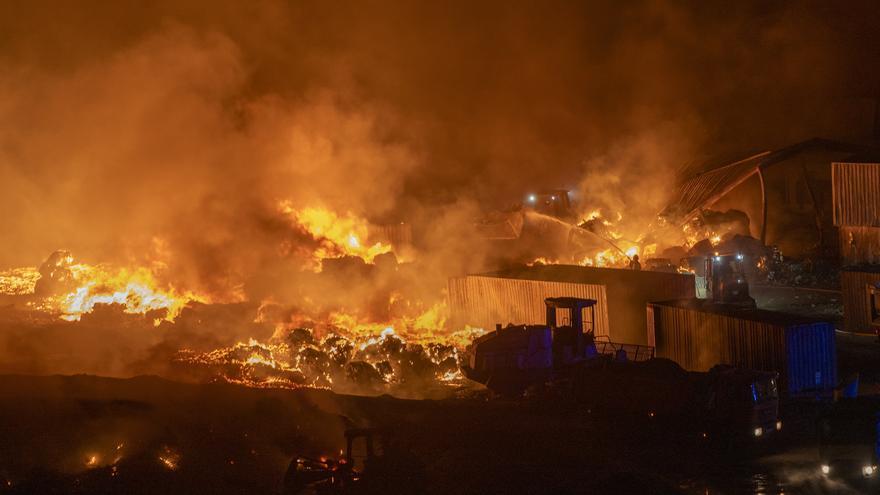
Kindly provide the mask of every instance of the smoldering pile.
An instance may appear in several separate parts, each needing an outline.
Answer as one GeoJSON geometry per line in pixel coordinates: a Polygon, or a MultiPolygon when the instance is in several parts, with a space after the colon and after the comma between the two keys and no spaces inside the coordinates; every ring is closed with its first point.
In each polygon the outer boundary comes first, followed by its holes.
{"type": "Polygon", "coordinates": [[[311,328],[295,328],[282,337],[265,344],[252,340],[229,347],[202,353],[186,350],[179,351],[174,359],[175,370],[203,381],[221,381],[242,384],[253,387],[297,388],[304,387],[332,389],[337,392],[368,394],[391,392],[407,395],[407,391],[422,394],[433,387],[460,384],[462,380],[459,371],[459,352],[453,345],[434,343],[423,345],[406,342],[389,327],[380,335],[367,338],[346,337],[340,329],[328,332],[322,338],[311,328]]]}

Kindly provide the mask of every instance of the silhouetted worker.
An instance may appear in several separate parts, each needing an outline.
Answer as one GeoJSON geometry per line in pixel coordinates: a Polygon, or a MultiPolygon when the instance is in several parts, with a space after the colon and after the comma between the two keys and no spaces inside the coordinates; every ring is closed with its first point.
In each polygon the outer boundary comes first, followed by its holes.
{"type": "Polygon", "coordinates": [[[639,261],[639,257],[636,253],[631,259],[629,265],[629,269],[636,270],[641,270],[641,265],[639,261]]]}

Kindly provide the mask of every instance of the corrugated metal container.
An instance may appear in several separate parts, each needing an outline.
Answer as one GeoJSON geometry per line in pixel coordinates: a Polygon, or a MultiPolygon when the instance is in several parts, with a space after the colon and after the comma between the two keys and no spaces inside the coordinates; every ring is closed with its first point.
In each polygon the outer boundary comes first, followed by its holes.
{"type": "Polygon", "coordinates": [[[659,302],[648,305],[649,334],[653,336],[657,356],[673,360],[686,369],[692,371],[707,371],[717,364],[725,364],[748,369],[779,372],[780,376],[780,390],[789,395],[811,394],[818,390],[829,394],[837,382],[834,326],[830,324],[787,314],[763,310],[734,310],[695,299],[659,302]]]}
{"type": "Polygon", "coordinates": [[[875,264],[880,263],[880,228],[876,227],[846,226],[841,226],[839,229],[839,251],[843,266],[850,266],[864,264],[875,264]]]}
{"type": "Polygon", "coordinates": [[[412,245],[412,225],[402,222],[400,223],[379,225],[375,224],[370,225],[368,229],[368,238],[371,243],[379,242],[389,244],[395,247],[403,247],[412,245]]]}
{"type": "Polygon", "coordinates": [[[605,286],[600,285],[509,279],[486,276],[468,276],[448,279],[448,297],[453,324],[457,327],[468,325],[489,330],[494,329],[496,324],[544,324],[546,316],[546,307],[543,301],[549,297],[576,297],[596,300],[594,330],[597,335],[609,335],[609,327],[605,286]]]}
{"type": "Polygon", "coordinates": [[[491,329],[498,323],[540,324],[545,322],[544,299],[548,297],[578,297],[596,300],[596,335],[607,335],[615,341],[637,344],[647,344],[646,323],[644,309],[649,301],[695,296],[694,275],[684,274],[561,265],[525,267],[484,274],[453,278],[448,280],[448,297],[452,324],[458,327],[466,325],[491,329]]]}
{"type": "Polygon", "coordinates": [[[871,287],[880,287],[880,267],[876,267],[870,272],[866,267],[861,270],[854,268],[841,270],[841,287],[844,312],[844,329],[849,332],[868,333],[876,332],[872,324],[871,296],[871,287]]]}
{"type": "Polygon", "coordinates": [[[832,163],[832,179],[833,201],[834,225],[841,226],[880,227],[880,163],[832,163]]]}

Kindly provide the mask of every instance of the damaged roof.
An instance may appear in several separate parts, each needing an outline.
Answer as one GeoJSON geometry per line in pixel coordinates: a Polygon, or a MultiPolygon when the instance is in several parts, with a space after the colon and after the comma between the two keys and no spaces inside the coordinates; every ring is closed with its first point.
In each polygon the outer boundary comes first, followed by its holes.
{"type": "Polygon", "coordinates": [[[732,162],[728,162],[718,166],[699,167],[696,173],[693,168],[686,170],[678,179],[678,184],[671,200],[665,209],[661,212],[662,216],[675,218],[685,222],[701,209],[709,207],[757,172],[784,161],[797,154],[808,150],[821,149],[853,153],[864,153],[867,148],[865,146],[846,143],[828,139],[814,138],[774,151],[763,151],[732,162]]]}

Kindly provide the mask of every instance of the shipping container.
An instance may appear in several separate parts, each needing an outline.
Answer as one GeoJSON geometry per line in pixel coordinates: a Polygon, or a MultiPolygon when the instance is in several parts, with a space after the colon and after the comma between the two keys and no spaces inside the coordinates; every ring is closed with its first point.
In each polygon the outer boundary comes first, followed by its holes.
{"type": "Polygon", "coordinates": [[[832,163],[832,196],[834,225],[841,226],[880,227],[880,163],[832,163]]]}
{"type": "Polygon", "coordinates": [[[560,265],[524,267],[483,274],[452,278],[448,282],[448,298],[452,324],[457,327],[468,325],[489,330],[497,324],[544,324],[546,313],[544,299],[548,297],[574,297],[595,299],[595,330],[597,335],[607,335],[611,340],[636,344],[647,344],[644,307],[650,301],[695,296],[695,280],[693,274],[685,274],[560,265]]]}
{"type": "Polygon", "coordinates": [[[696,299],[656,302],[648,305],[648,331],[652,345],[656,346],[656,357],[669,358],[689,371],[707,371],[717,364],[722,364],[762,371],[777,371],[780,375],[780,391],[790,396],[805,395],[817,393],[830,394],[837,382],[834,326],[829,323],[783,313],[757,309],[735,309],[696,299]]]}
{"type": "Polygon", "coordinates": [[[880,307],[880,266],[867,266],[858,268],[847,268],[841,271],[841,287],[844,312],[844,329],[849,332],[866,333],[875,333],[880,325],[880,316],[877,311],[880,307]]]}

